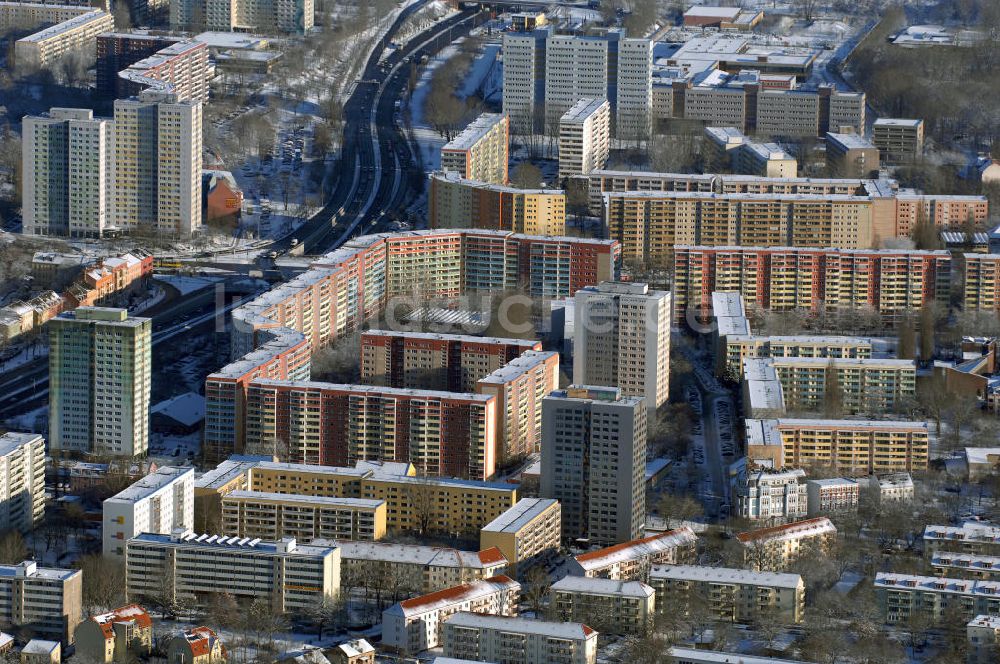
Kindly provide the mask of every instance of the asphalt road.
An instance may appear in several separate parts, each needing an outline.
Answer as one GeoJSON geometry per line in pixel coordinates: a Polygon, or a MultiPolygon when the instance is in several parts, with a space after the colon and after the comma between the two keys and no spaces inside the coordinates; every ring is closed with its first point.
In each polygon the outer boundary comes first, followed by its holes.
{"type": "MultiPolygon", "coordinates": [[[[215,325],[216,316],[214,288],[205,291],[177,298],[157,306],[142,316],[152,315],[153,320],[153,346],[193,330],[206,330],[215,325]]],[[[23,364],[13,369],[0,373],[0,420],[12,417],[45,405],[47,401],[49,368],[47,355],[23,364]]]]}
{"type": "MultiPolygon", "coordinates": [[[[304,245],[305,254],[319,254],[333,250],[353,235],[368,231],[390,211],[400,209],[412,190],[418,187],[424,175],[418,164],[414,163],[404,135],[395,122],[396,101],[401,99],[409,78],[411,62],[419,62],[424,55],[433,56],[458,37],[485,21],[488,16],[477,8],[463,11],[439,22],[410,40],[406,46],[396,50],[380,64],[381,55],[403,23],[426,4],[426,0],[411,5],[403,10],[373,50],[359,82],[344,108],[345,124],[340,176],[326,206],[296,231],[274,242],[270,248],[280,253],[290,250],[294,238],[304,245]]],[[[8,418],[44,405],[48,389],[48,358],[42,357],[0,374],[0,419],[8,418]]],[[[206,328],[215,323],[215,293],[212,289],[158,305],[149,313],[153,318],[154,345],[188,330],[206,328]]]]}
{"type": "Polygon", "coordinates": [[[418,164],[413,162],[405,137],[395,121],[396,102],[401,99],[409,78],[411,62],[433,56],[459,36],[486,20],[487,16],[477,8],[463,11],[437,23],[413,38],[403,47],[395,50],[380,64],[381,55],[404,20],[424,4],[419,2],[404,10],[373,50],[359,81],[344,108],[345,123],[341,161],[341,173],[325,207],[296,231],[274,242],[270,248],[280,253],[290,249],[294,238],[301,243],[306,254],[321,254],[335,249],[352,235],[368,231],[389,212],[399,209],[424,176],[418,164]]]}

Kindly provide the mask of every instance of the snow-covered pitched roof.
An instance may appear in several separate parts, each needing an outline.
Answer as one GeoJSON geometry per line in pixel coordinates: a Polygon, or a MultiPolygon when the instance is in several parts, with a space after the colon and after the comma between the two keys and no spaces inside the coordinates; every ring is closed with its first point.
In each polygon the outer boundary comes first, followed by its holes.
{"type": "Polygon", "coordinates": [[[838,531],[831,521],[825,517],[818,517],[782,525],[742,532],[736,535],[738,541],[745,545],[755,541],[776,541],[791,540],[828,534],[834,534],[838,531]]]}
{"type": "Polygon", "coordinates": [[[588,626],[581,623],[543,621],[525,618],[488,615],[465,612],[458,612],[444,619],[443,623],[452,626],[494,630],[506,632],[547,636],[564,639],[583,639],[596,638],[597,632],[588,626]]]}
{"type": "Polygon", "coordinates": [[[586,571],[606,568],[611,565],[654,555],[661,552],[684,546],[694,545],[697,541],[697,536],[688,526],[679,528],[655,535],[630,541],[595,551],[583,553],[575,557],[576,562],[586,571]]]}
{"type": "Polygon", "coordinates": [[[402,601],[389,608],[387,612],[398,614],[408,617],[428,614],[469,601],[478,599],[502,592],[519,593],[521,587],[519,583],[504,575],[500,575],[487,579],[479,580],[444,589],[402,601]]]}

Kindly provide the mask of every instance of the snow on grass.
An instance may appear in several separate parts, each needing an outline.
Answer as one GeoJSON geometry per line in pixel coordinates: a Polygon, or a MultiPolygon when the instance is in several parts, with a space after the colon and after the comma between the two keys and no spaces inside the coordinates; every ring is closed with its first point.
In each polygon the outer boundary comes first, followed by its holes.
{"type": "Polygon", "coordinates": [[[481,93],[484,98],[497,91],[497,81],[502,86],[502,79],[499,75],[499,62],[498,58],[500,50],[500,44],[487,44],[471,65],[464,79],[461,87],[457,93],[459,97],[464,98],[481,93]]]}
{"type": "Polygon", "coordinates": [[[429,171],[436,170],[440,165],[440,150],[446,141],[442,135],[427,124],[424,115],[424,108],[427,97],[431,89],[431,80],[436,70],[449,59],[458,53],[458,44],[463,40],[458,40],[452,44],[446,47],[430,60],[422,70],[409,103],[410,120],[413,137],[418,147],[420,160],[425,170],[429,171]]]}

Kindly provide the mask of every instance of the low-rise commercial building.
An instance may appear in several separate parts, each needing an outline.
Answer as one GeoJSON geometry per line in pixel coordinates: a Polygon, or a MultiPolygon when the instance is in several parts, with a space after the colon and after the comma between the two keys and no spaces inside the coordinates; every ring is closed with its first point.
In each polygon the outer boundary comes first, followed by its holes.
{"type": "Polygon", "coordinates": [[[300,545],[292,538],[267,542],[259,539],[197,535],[190,531],[178,530],[169,535],[143,533],[129,540],[126,549],[126,593],[131,600],[162,595],[163,587],[169,588],[171,595],[188,599],[204,606],[217,593],[224,590],[239,601],[251,602],[258,599],[269,602],[280,612],[301,613],[326,600],[336,598],[340,591],[340,551],[336,546],[300,545]]]}
{"type": "Polygon", "coordinates": [[[445,172],[457,173],[461,178],[505,186],[508,181],[509,142],[510,124],[509,118],[503,114],[484,113],[466,127],[456,136],[441,148],[441,156],[440,169],[445,172]]]}
{"type": "Polygon", "coordinates": [[[103,664],[124,664],[151,653],[153,642],[152,619],[144,608],[136,604],[131,604],[103,614],[91,616],[76,628],[76,652],[91,661],[103,664]]]}
{"type": "Polygon", "coordinates": [[[485,550],[494,547],[498,548],[511,564],[513,570],[519,575],[535,564],[558,553],[561,537],[561,510],[560,503],[554,499],[534,498],[523,498],[508,510],[480,529],[480,548],[485,550]]]}
{"type": "Polygon", "coordinates": [[[401,601],[382,612],[382,644],[402,653],[413,654],[441,645],[441,626],[447,617],[458,612],[506,616],[516,616],[521,586],[515,581],[502,575],[453,587],[401,601]]]}
{"type": "Polygon", "coordinates": [[[19,660],[20,664],[59,664],[62,660],[62,642],[38,639],[30,639],[21,650],[19,660]]]}
{"type": "Polygon", "coordinates": [[[558,618],[565,622],[578,622],[594,626],[604,633],[631,635],[644,634],[651,628],[655,606],[655,590],[641,581],[623,581],[611,579],[565,576],[550,587],[550,607],[558,618]]]}
{"type": "Polygon", "coordinates": [[[680,564],[693,561],[697,545],[697,536],[688,526],[682,527],[666,532],[578,555],[569,561],[569,574],[586,577],[619,580],[646,580],[653,565],[661,564],[680,564]]]}
{"type": "Polygon", "coordinates": [[[319,538],[335,540],[378,540],[386,535],[386,501],[356,498],[335,498],[249,491],[233,491],[222,498],[222,518],[221,535],[255,538],[274,541],[289,537],[306,542],[319,538]]]}
{"type": "Polygon", "coordinates": [[[175,528],[189,529],[194,526],[194,468],[160,467],[103,503],[103,554],[121,559],[125,554],[126,542],[140,533],[170,534],[175,528]]]}
{"type": "Polygon", "coordinates": [[[45,441],[39,434],[8,432],[0,436],[0,523],[5,528],[12,528],[26,533],[39,524],[44,517],[45,505],[45,441]]]}
{"type": "Polygon", "coordinates": [[[685,565],[654,566],[650,573],[649,582],[655,591],[658,610],[667,613],[680,609],[690,601],[705,598],[713,615],[718,619],[731,622],[752,623],[766,616],[773,616],[790,624],[803,622],[805,590],[804,580],[797,574],[752,571],[739,569],[685,565]]]}
{"type": "Polygon", "coordinates": [[[387,544],[372,542],[345,541],[338,543],[341,554],[342,575],[341,582],[345,588],[352,586],[362,573],[377,571],[386,578],[398,579],[400,587],[413,588],[425,594],[501,575],[510,563],[496,547],[474,552],[448,548],[414,545],[387,544]]]}
{"type": "Polygon", "coordinates": [[[505,664],[542,664],[552,662],[561,662],[565,664],[594,664],[596,658],[598,633],[585,624],[552,622],[515,617],[480,615],[462,612],[452,615],[445,619],[443,627],[444,653],[446,657],[483,661],[493,661],[505,664]]]}
{"type": "Polygon", "coordinates": [[[780,571],[786,569],[788,565],[805,555],[814,553],[820,555],[827,551],[837,532],[836,528],[827,517],[818,517],[788,524],[738,533],[736,537],[743,548],[745,565],[756,571],[780,571]]]}
{"type": "Polygon", "coordinates": [[[924,121],[920,119],[879,118],[874,122],[872,130],[872,142],[879,149],[885,160],[891,163],[902,163],[916,160],[922,156],[924,133],[924,121]]]}
{"type": "Polygon", "coordinates": [[[76,628],[82,620],[82,571],[39,567],[35,561],[25,561],[15,565],[0,565],[0,624],[15,625],[31,630],[35,635],[43,635],[68,645],[74,642],[76,628]]]}

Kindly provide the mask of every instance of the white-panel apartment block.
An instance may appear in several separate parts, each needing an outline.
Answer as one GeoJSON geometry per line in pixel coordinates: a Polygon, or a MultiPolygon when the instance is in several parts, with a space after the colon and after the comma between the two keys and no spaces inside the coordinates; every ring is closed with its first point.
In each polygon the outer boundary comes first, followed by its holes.
{"type": "Polygon", "coordinates": [[[652,80],[653,58],[652,40],[647,39],[630,38],[620,40],[618,48],[617,79],[617,99],[615,124],[617,138],[627,140],[643,140],[649,137],[651,129],[652,80]]]}
{"type": "Polygon", "coordinates": [[[3,528],[15,528],[23,532],[29,531],[44,518],[45,500],[45,444],[42,436],[31,433],[9,432],[0,437],[0,522],[3,528]]]}
{"type": "Polygon", "coordinates": [[[124,557],[127,541],[141,533],[170,534],[176,528],[191,529],[194,524],[194,468],[161,467],[114,496],[105,500],[103,504],[103,552],[105,556],[124,557]]]}
{"type": "Polygon", "coordinates": [[[559,128],[559,178],[563,179],[573,175],[586,174],[606,166],[610,147],[610,103],[602,98],[585,98],[580,100],[561,117],[559,128]]]}
{"type": "Polygon", "coordinates": [[[580,289],[575,296],[576,313],[574,346],[573,379],[574,384],[619,387],[624,396],[644,397],[651,416],[668,399],[671,313],[671,292],[652,290],[645,283],[603,282],[597,286],[580,289]]]}
{"type": "Polygon", "coordinates": [[[100,238],[108,224],[108,193],[110,185],[113,136],[111,119],[94,118],[92,109],[52,108],[46,116],[26,116],[23,121],[23,148],[22,155],[23,177],[23,229],[25,234],[63,236],[78,238],[100,238]]]}

